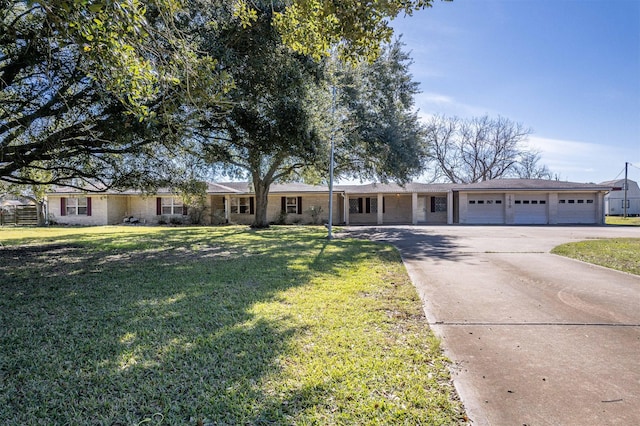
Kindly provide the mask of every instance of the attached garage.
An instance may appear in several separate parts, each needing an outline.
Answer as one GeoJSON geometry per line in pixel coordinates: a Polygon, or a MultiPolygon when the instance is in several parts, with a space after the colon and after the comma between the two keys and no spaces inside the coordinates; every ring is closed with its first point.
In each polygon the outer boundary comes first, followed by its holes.
{"type": "Polygon", "coordinates": [[[557,216],[556,222],[559,224],[591,224],[596,223],[597,204],[595,194],[589,193],[563,193],[558,195],[557,216]]]}
{"type": "Polygon", "coordinates": [[[501,194],[479,193],[477,194],[469,194],[467,198],[467,223],[480,224],[505,224],[504,196],[501,194]]]}
{"type": "Polygon", "coordinates": [[[454,214],[454,223],[467,224],[504,224],[508,225],[521,224],[533,225],[540,224],[604,224],[604,196],[611,188],[604,185],[588,184],[535,179],[497,179],[452,187],[454,204],[457,210],[454,214]]]}
{"type": "Polygon", "coordinates": [[[549,222],[548,211],[548,205],[547,194],[535,194],[528,193],[524,194],[516,194],[514,202],[514,215],[513,224],[546,224],[549,222]]]}

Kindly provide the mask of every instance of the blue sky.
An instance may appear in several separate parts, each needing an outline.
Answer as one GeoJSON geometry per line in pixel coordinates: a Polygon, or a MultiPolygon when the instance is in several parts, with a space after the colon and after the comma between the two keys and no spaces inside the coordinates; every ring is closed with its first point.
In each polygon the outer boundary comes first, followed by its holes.
{"type": "Polygon", "coordinates": [[[542,162],[563,180],[579,182],[599,182],[616,178],[628,161],[634,165],[629,168],[629,177],[640,182],[640,0],[455,0],[449,3],[435,0],[434,7],[416,13],[411,17],[396,19],[392,24],[405,43],[414,61],[412,72],[422,91],[415,99],[421,116],[436,114],[462,117],[503,116],[533,129],[529,144],[542,151],[542,162]]]}

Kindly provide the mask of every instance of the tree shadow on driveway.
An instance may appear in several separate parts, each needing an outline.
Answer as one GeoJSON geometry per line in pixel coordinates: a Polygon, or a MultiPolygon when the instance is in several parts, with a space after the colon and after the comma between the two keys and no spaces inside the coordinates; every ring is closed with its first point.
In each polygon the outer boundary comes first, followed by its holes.
{"type": "Polygon", "coordinates": [[[404,260],[438,260],[459,261],[467,258],[471,255],[462,251],[469,248],[462,244],[458,237],[438,233],[437,228],[411,227],[399,227],[393,226],[385,227],[367,227],[347,227],[340,235],[344,237],[383,242],[391,244],[398,248],[404,260]]]}

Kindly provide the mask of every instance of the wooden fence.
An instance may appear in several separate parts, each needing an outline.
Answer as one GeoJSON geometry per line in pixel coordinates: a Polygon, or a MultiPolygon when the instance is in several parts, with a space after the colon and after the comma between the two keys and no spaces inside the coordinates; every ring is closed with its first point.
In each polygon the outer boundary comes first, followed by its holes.
{"type": "Polygon", "coordinates": [[[14,206],[6,206],[0,209],[0,225],[38,225],[36,206],[30,205],[16,205],[14,206]]]}

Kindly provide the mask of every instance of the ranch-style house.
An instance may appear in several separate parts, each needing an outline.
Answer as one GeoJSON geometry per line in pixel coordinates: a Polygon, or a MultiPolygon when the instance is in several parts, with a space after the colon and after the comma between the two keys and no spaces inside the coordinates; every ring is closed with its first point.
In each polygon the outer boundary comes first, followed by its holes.
{"type": "MultiPolygon", "coordinates": [[[[400,224],[603,224],[605,215],[604,196],[612,189],[610,185],[565,182],[549,180],[498,179],[472,184],[436,184],[410,183],[403,186],[391,184],[336,185],[333,192],[333,224],[370,224],[375,225],[400,224]]],[[[188,223],[193,220],[190,210],[179,195],[169,190],[160,190],[151,195],[131,190],[94,193],[66,187],[56,187],[47,195],[48,215],[54,223],[74,225],[104,225],[131,222],[147,224],[176,223],[188,223]]],[[[329,192],[327,187],[293,183],[272,185],[269,193],[267,217],[272,223],[324,223],[328,222],[329,192]]],[[[244,182],[208,183],[205,210],[200,212],[199,223],[212,225],[228,223],[251,224],[255,213],[255,197],[250,184],[244,182]]]]}

